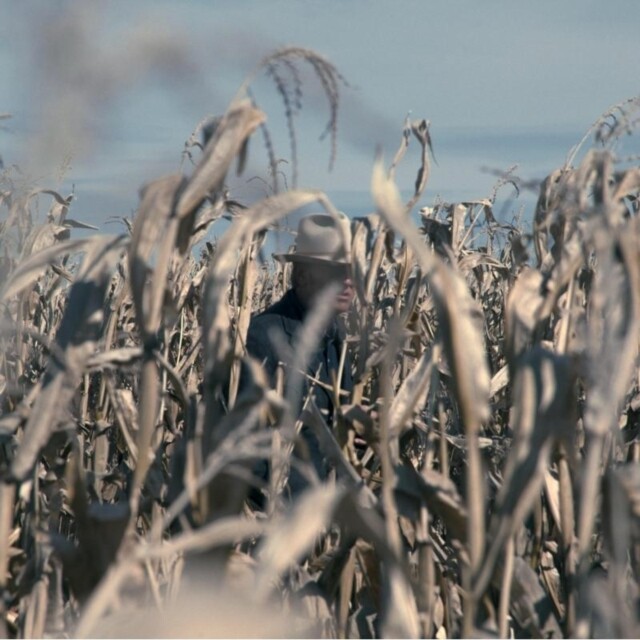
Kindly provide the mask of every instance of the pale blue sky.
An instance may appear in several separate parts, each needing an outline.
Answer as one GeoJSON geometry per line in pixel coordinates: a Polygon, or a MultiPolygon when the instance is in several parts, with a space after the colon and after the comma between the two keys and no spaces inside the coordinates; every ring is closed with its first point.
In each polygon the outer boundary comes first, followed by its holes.
{"type": "MultiPolygon", "coordinates": [[[[563,162],[567,150],[608,106],[639,93],[640,48],[637,44],[640,9],[639,0],[576,0],[524,2],[511,0],[181,0],[80,2],[0,0],[0,111],[14,114],[0,135],[0,152],[6,165],[14,162],[42,177],[41,183],[67,190],[76,183],[76,215],[101,224],[111,215],[128,214],[136,205],[138,187],[146,180],[178,169],[183,142],[202,117],[222,112],[245,76],[265,54],[279,46],[295,44],[315,49],[334,63],[354,88],[344,88],[340,115],[337,165],[328,173],[329,141],[319,142],[328,113],[317,83],[306,82],[303,111],[298,118],[300,185],[327,189],[344,209],[366,196],[346,196],[343,191],[367,192],[376,144],[382,144],[388,160],[396,150],[405,114],[430,119],[437,161],[422,205],[439,194],[448,199],[487,197],[495,179],[480,168],[504,169],[516,163],[523,178],[540,178],[563,162]],[[61,184],[56,183],[57,168],[69,153],[72,165],[61,184]]],[[[279,156],[289,156],[282,106],[268,82],[256,83],[256,97],[267,113],[279,156]]],[[[238,197],[249,197],[257,187],[244,179],[265,170],[266,155],[259,140],[252,146],[248,173],[238,185],[238,197]]],[[[401,188],[411,188],[418,156],[409,154],[398,176],[401,188]]]]}

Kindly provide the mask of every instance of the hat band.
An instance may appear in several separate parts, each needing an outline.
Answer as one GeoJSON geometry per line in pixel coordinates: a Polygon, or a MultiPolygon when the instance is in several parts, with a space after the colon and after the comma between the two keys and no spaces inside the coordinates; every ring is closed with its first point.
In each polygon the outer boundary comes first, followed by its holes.
{"type": "Polygon", "coordinates": [[[347,265],[351,263],[350,257],[345,254],[334,256],[329,256],[325,253],[311,253],[291,252],[293,253],[279,254],[274,254],[274,257],[280,261],[321,262],[337,264],[343,264],[347,265]]]}

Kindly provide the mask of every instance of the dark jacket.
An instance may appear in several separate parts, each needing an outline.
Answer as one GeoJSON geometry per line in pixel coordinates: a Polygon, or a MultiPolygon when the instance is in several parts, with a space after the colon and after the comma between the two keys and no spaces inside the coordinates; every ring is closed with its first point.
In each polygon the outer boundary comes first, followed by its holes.
{"type": "MultiPolygon", "coordinates": [[[[274,334],[279,335],[291,348],[295,347],[296,338],[305,318],[306,310],[293,290],[289,290],[279,301],[252,319],[248,330],[246,346],[249,354],[261,362],[273,385],[274,384],[279,360],[277,341],[272,338],[274,334]]],[[[344,330],[336,319],[322,338],[318,349],[309,362],[307,373],[328,385],[332,385],[332,371],[337,374],[342,346],[346,337],[344,330]]],[[[326,479],[328,472],[328,466],[321,452],[316,438],[309,428],[303,426],[301,433],[309,452],[310,459],[321,479],[326,479]]],[[[332,426],[333,405],[332,394],[317,385],[314,388],[314,399],[320,411],[324,414],[328,424],[332,426]]],[[[347,352],[340,388],[348,392],[352,391],[351,362],[347,352]]],[[[302,478],[292,470],[289,485],[293,494],[302,488],[302,478]]],[[[304,381],[302,399],[306,397],[310,387],[309,380],[304,381]]],[[[288,370],[285,365],[285,381],[288,370]]],[[[300,405],[296,411],[302,410],[300,405]]]]}

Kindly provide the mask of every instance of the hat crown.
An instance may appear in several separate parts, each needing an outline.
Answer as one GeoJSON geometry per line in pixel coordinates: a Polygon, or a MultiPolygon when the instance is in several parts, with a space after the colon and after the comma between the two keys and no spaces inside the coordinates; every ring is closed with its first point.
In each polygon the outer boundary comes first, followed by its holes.
{"type": "Polygon", "coordinates": [[[339,212],[337,216],[322,214],[312,214],[304,217],[299,222],[294,251],[287,254],[281,254],[276,258],[292,261],[302,261],[306,260],[319,261],[342,264],[349,264],[351,260],[351,238],[350,221],[344,213],[339,212]]]}

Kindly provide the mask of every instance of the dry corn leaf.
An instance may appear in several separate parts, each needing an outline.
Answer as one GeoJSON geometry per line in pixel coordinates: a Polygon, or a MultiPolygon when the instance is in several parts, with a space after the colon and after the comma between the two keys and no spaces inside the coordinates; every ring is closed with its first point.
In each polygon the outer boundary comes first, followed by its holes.
{"type": "Polygon", "coordinates": [[[423,408],[429,388],[433,365],[433,351],[429,349],[424,351],[418,362],[409,375],[405,378],[392,401],[389,413],[389,423],[392,431],[400,435],[405,429],[407,423],[415,413],[423,408]]]}
{"type": "Polygon", "coordinates": [[[421,145],[421,165],[418,170],[414,186],[414,192],[413,196],[407,205],[407,209],[410,210],[418,200],[426,187],[430,173],[430,165],[429,154],[433,155],[433,151],[432,142],[429,129],[430,125],[429,121],[423,119],[412,122],[411,127],[412,132],[421,145]]]}
{"type": "MultiPolygon", "coordinates": [[[[93,244],[104,242],[105,236],[94,236],[89,238],[69,240],[55,244],[55,245],[35,254],[31,255],[17,266],[4,286],[0,298],[5,300],[17,294],[35,282],[53,263],[55,259],[73,253],[90,250],[93,244]]],[[[106,236],[113,239],[113,236],[106,236]]]]}
{"type": "Polygon", "coordinates": [[[133,347],[125,347],[113,349],[92,355],[87,361],[87,368],[92,370],[96,369],[115,368],[126,366],[138,361],[143,356],[143,348],[135,346],[133,347]]]}
{"type": "Polygon", "coordinates": [[[441,329],[444,335],[446,353],[453,371],[457,396],[468,429],[478,429],[480,425],[489,416],[489,403],[490,379],[481,328],[481,312],[471,296],[463,279],[433,254],[420,238],[416,228],[404,212],[396,185],[384,176],[380,160],[378,160],[373,172],[372,191],[379,212],[393,229],[404,237],[416,256],[425,276],[432,286],[432,294],[438,306],[441,329]]]}
{"type": "Polygon", "coordinates": [[[46,575],[35,583],[28,597],[24,621],[23,633],[25,638],[40,638],[44,637],[45,626],[48,602],[48,593],[49,581],[46,575]]]}
{"type": "Polygon", "coordinates": [[[355,229],[353,233],[352,244],[352,266],[354,287],[361,305],[366,305],[366,295],[365,282],[367,270],[367,251],[371,232],[370,227],[370,222],[366,219],[358,219],[353,222],[355,229]]]}
{"type": "Polygon", "coordinates": [[[426,505],[428,509],[441,518],[447,529],[455,539],[465,543],[467,536],[467,529],[468,513],[453,481],[439,473],[425,468],[419,473],[414,469],[406,465],[399,465],[396,470],[397,480],[395,490],[400,509],[405,503],[412,508],[405,514],[415,520],[419,517],[419,510],[422,505],[426,505]]]}
{"type": "Polygon", "coordinates": [[[588,341],[587,396],[584,420],[585,429],[594,434],[602,435],[616,428],[622,400],[627,392],[637,362],[640,313],[640,254],[638,247],[640,228],[634,220],[627,229],[617,235],[611,235],[604,229],[596,231],[598,268],[592,288],[588,310],[588,341]]]}
{"type": "Polygon", "coordinates": [[[538,576],[528,564],[521,557],[516,557],[514,565],[510,611],[522,629],[526,630],[531,637],[550,638],[564,638],[562,631],[554,613],[552,604],[542,585],[538,576]]]}
{"type": "Polygon", "coordinates": [[[227,587],[216,586],[224,580],[223,576],[217,576],[207,564],[201,571],[189,573],[183,579],[183,585],[173,602],[166,605],[160,610],[150,607],[139,607],[127,602],[104,617],[75,632],[76,637],[121,638],[319,638],[318,631],[313,622],[297,607],[285,607],[283,603],[260,603],[245,590],[233,590],[227,587]]]}
{"type": "Polygon", "coordinates": [[[15,495],[15,486],[5,483],[0,483],[0,588],[5,589],[7,585],[6,577],[11,553],[10,548],[13,542],[10,533],[13,526],[13,519],[15,495]]]}
{"type": "Polygon", "coordinates": [[[68,240],[70,235],[69,230],[64,226],[48,223],[34,228],[30,233],[25,240],[19,262],[26,260],[30,255],[37,254],[49,248],[58,242],[68,240]]]}
{"type": "Polygon", "coordinates": [[[471,296],[465,282],[459,274],[442,265],[437,270],[430,281],[436,283],[434,297],[439,308],[440,323],[445,351],[453,376],[454,386],[466,429],[477,431],[482,423],[488,419],[490,412],[489,403],[491,378],[489,371],[483,334],[483,317],[481,308],[471,296]]]}
{"type": "Polygon", "coordinates": [[[575,427],[576,411],[575,368],[570,358],[558,355],[541,347],[537,347],[520,359],[513,383],[513,393],[514,401],[510,421],[514,434],[514,438],[503,473],[503,482],[496,498],[496,506],[482,568],[475,587],[476,595],[480,595],[487,586],[498,558],[502,552],[506,540],[518,530],[538,497],[542,488],[553,445],[557,439],[569,439],[575,427]]]}
{"type": "Polygon", "coordinates": [[[137,319],[142,335],[143,341],[154,340],[161,323],[161,316],[170,265],[171,252],[174,247],[178,221],[172,217],[175,200],[179,191],[183,189],[186,181],[182,175],[171,175],[159,179],[147,185],[141,192],[141,203],[134,221],[133,232],[128,257],[131,288],[137,319]]]}
{"type": "Polygon", "coordinates": [[[411,584],[397,566],[393,565],[387,569],[385,595],[386,603],[383,603],[381,626],[381,637],[390,638],[420,638],[420,625],[414,593],[411,584]]]}
{"type": "Polygon", "coordinates": [[[77,277],[70,291],[67,305],[58,330],[55,343],[58,351],[63,354],[64,361],[51,360],[44,375],[42,389],[36,400],[25,427],[25,434],[11,464],[11,473],[14,478],[23,479],[31,470],[41,449],[55,430],[71,398],[93,352],[102,327],[105,294],[111,278],[111,268],[125,247],[125,239],[107,236],[94,239],[89,245],[77,277]]]}
{"type": "MultiPolygon", "coordinates": [[[[181,220],[192,218],[206,197],[220,189],[231,164],[256,128],[266,120],[264,114],[252,104],[250,100],[244,99],[233,103],[218,124],[213,135],[206,145],[203,156],[190,179],[188,184],[181,194],[176,206],[176,215],[181,220]]],[[[192,233],[190,228],[187,237],[178,240],[183,252],[186,248],[188,237],[192,233]]]]}
{"type": "Polygon", "coordinates": [[[280,521],[274,522],[261,544],[258,553],[258,562],[256,580],[256,587],[259,593],[265,593],[273,585],[272,581],[293,565],[301,560],[304,555],[311,550],[313,544],[331,522],[336,508],[343,496],[343,490],[333,484],[322,484],[307,490],[297,499],[289,514],[280,521]]]}
{"type": "Polygon", "coordinates": [[[545,301],[545,292],[543,288],[545,280],[541,272],[525,266],[520,273],[509,293],[506,308],[506,328],[508,333],[509,357],[512,362],[525,348],[530,341],[535,328],[542,319],[540,313],[545,301]]]}
{"type": "Polygon", "coordinates": [[[468,448],[467,496],[470,506],[468,522],[469,533],[468,540],[472,570],[477,570],[484,545],[485,518],[483,473],[479,450],[475,444],[481,425],[490,415],[489,397],[490,391],[490,377],[483,335],[482,310],[472,297],[462,276],[454,271],[430,250],[420,238],[417,230],[402,208],[399,193],[395,184],[384,176],[380,158],[374,167],[372,182],[372,191],[378,211],[395,231],[402,235],[414,252],[425,278],[429,282],[438,313],[439,328],[442,333],[444,349],[453,374],[453,385],[468,440],[471,444],[468,448]]]}

